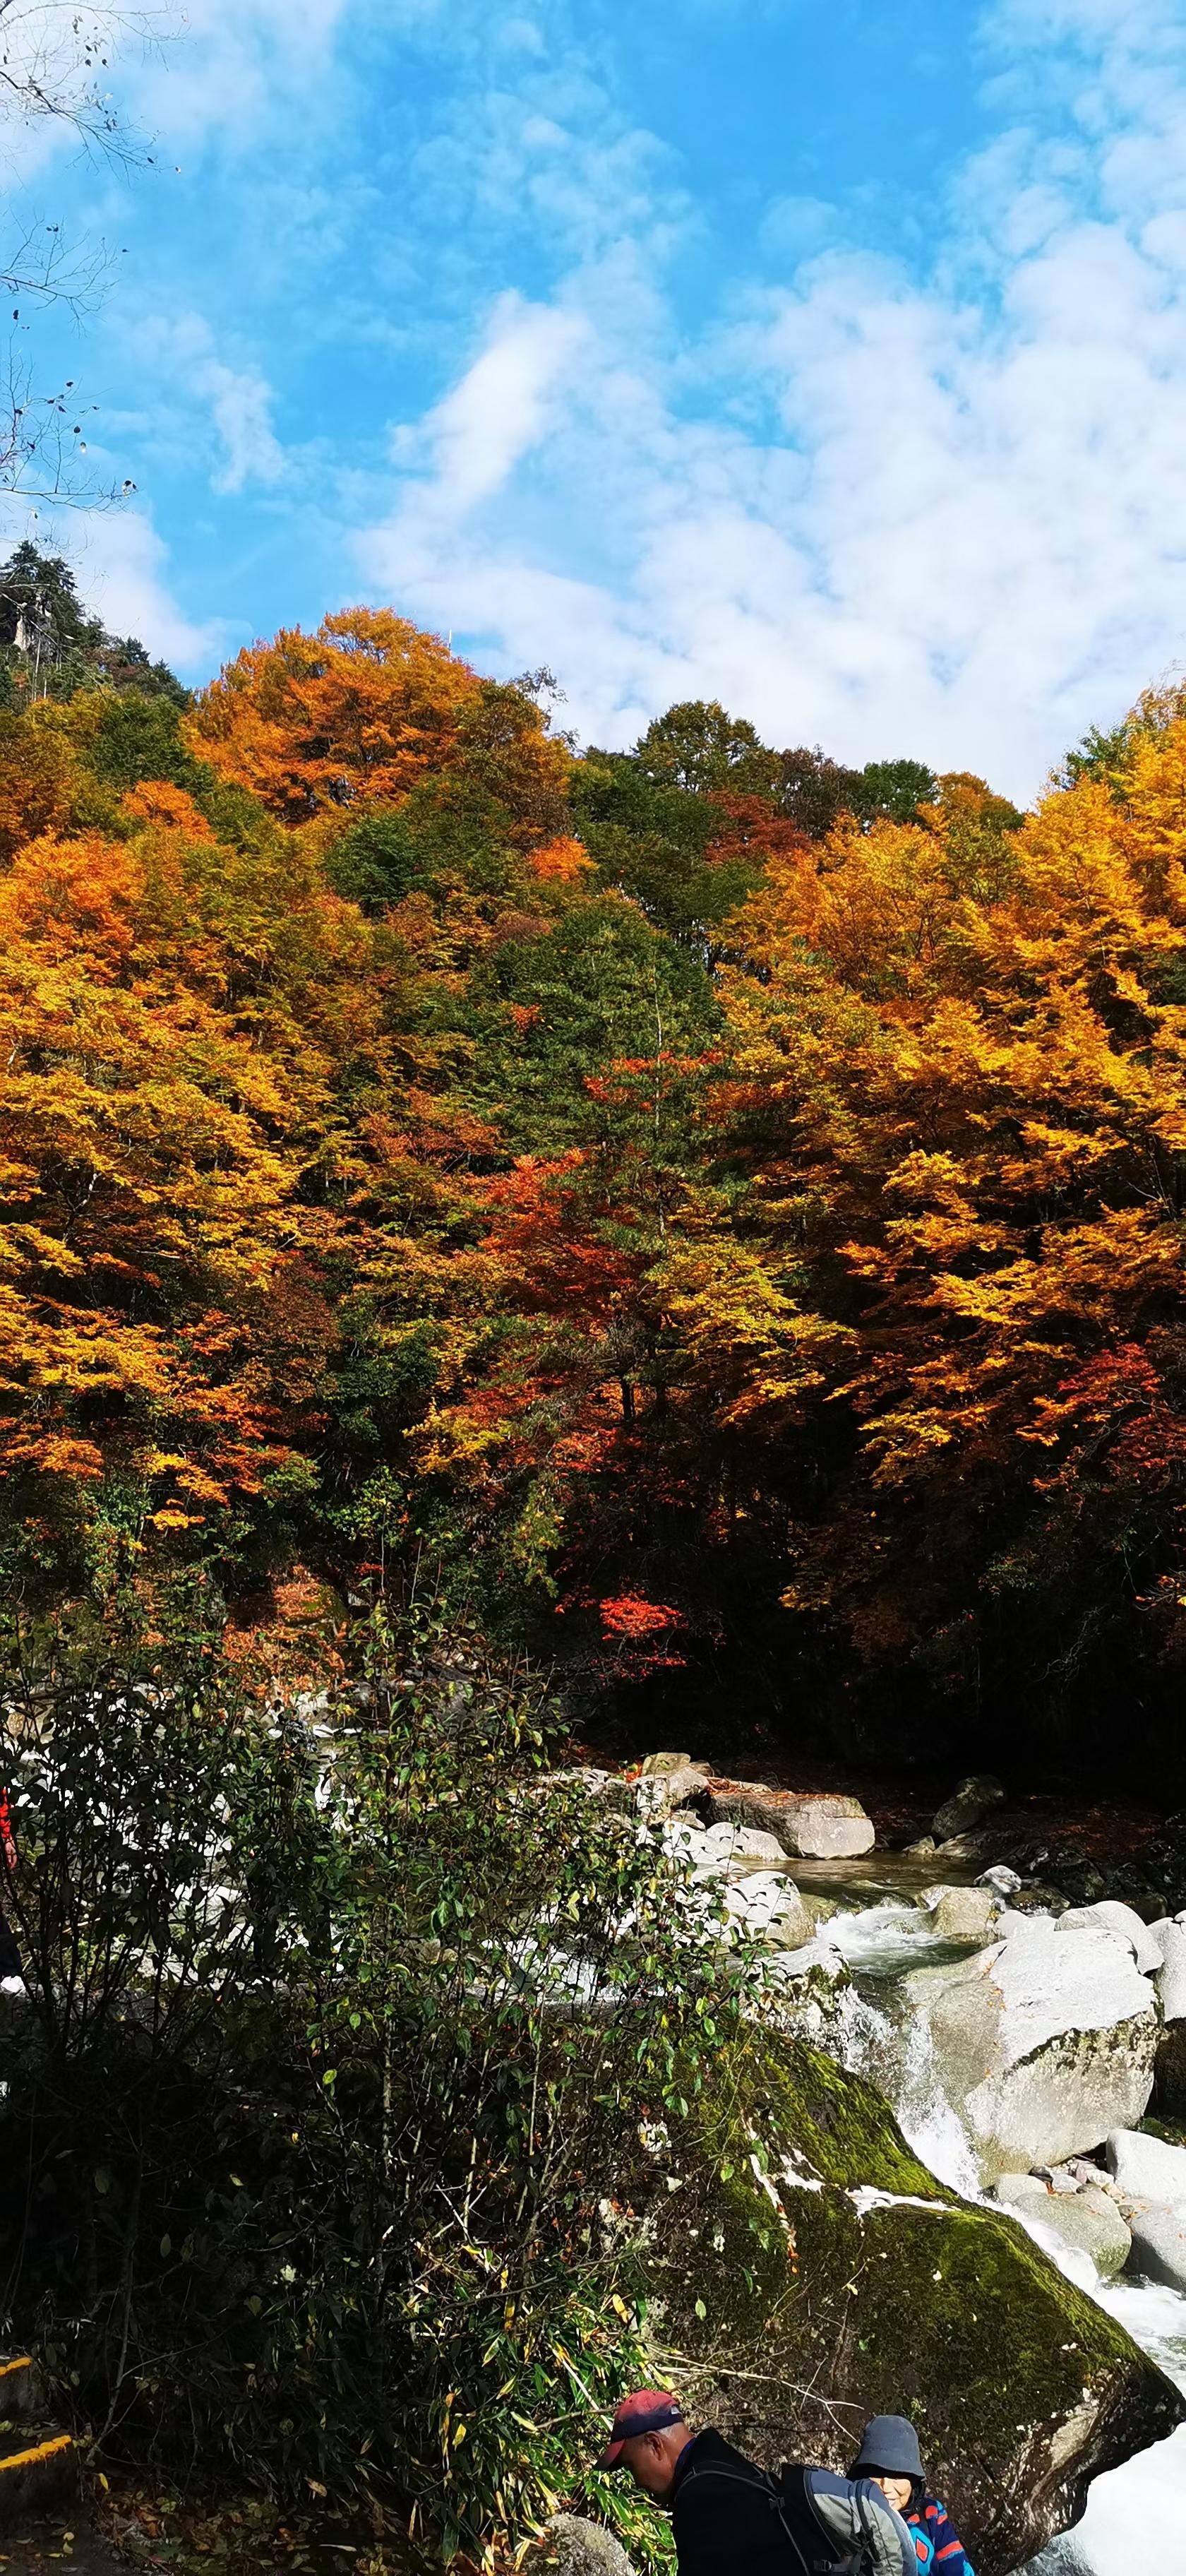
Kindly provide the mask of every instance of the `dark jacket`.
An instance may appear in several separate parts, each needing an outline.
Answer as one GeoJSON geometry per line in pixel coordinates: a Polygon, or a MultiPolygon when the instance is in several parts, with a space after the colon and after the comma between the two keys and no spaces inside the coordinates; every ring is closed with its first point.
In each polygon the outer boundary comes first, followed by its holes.
{"type": "Polygon", "coordinates": [[[804,2502],[799,2511],[779,2511],[779,2482],[756,2467],[718,2433],[708,2429],[689,2443],[677,2464],[672,2493],[673,2526],[680,2576],[819,2576],[819,2571],[849,2563],[856,2569],[864,2558],[872,2576],[916,2576],[918,2564],[911,2536],[878,2489],[861,2480],[858,2485],[821,2468],[803,2471],[804,2502]]]}

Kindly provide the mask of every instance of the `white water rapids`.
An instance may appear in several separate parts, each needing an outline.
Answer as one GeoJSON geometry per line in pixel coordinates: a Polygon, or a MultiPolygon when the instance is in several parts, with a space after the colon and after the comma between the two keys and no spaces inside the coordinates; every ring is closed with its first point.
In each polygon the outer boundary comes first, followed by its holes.
{"type": "MultiPolygon", "coordinates": [[[[893,1993],[899,1978],[949,1956],[927,1915],[888,1888],[880,1871],[843,1887],[838,1866],[800,1865],[801,1883],[840,1897],[842,1909],[822,1927],[822,1936],[846,1961],[856,1992],[845,2062],[890,2092],[904,2135],[937,2179],[973,2201],[982,2197],[968,2141],[956,2112],[943,2095],[924,2023],[911,2024],[903,2051],[893,1993]]],[[[1030,2563],[1023,2576],[1135,2576],[1147,2569],[1159,2576],[1186,2576],[1186,2430],[1184,2425],[1175,2435],[1093,2482],[1084,2520],[1030,2563]]],[[[1068,2277],[1109,2311],[1186,2394],[1186,2295],[1131,2276],[1104,2284],[1088,2257],[1066,2249],[1035,2220],[1029,2232],[1068,2277]]]]}

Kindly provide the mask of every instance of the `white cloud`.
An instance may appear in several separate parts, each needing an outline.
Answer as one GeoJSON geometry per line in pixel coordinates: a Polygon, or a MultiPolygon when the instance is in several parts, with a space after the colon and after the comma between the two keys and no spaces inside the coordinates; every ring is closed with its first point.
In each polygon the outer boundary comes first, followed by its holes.
{"type": "Polygon", "coordinates": [[[729,330],[670,366],[667,330],[639,327],[646,299],[606,293],[623,241],[587,256],[553,306],[499,310],[489,346],[424,426],[436,472],[404,481],[389,516],[359,542],[368,582],[434,623],[467,633],[510,665],[549,659],[565,682],[575,720],[591,739],[629,740],[641,717],[677,694],[721,695],[778,741],[821,739],[844,757],[916,752],[942,766],[979,767],[1017,794],[1032,792],[1049,761],[1094,718],[1109,716],[1186,647],[1186,226],[1179,209],[1186,162],[1186,33],[1178,0],[1001,0],[982,22],[1010,107],[995,144],[960,171],[929,279],[836,250],[805,260],[787,291],[741,305],[729,330]]]}
{"type": "Polygon", "coordinates": [[[166,136],[170,149],[191,150],[212,132],[227,130],[241,143],[253,130],[271,124],[287,92],[316,96],[332,69],[336,35],[357,0],[187,0],[176,12],[169,40],[144,55],[130,83],[136,113],[148,126],[166,136]]]}
{"type": "Polygon", "coordinates": [[[252,365],[234,367],[218,354],[210,328],[199,315],[187,314],[168,321],[158,317],[141,323],[134,333],[137,349],[162,388],[158,406],[157,436],[160,443],[190,442],[201,413],[207,415],[209,430],[203,437],[211,489],[218,494],[238,494],[250,483],[272,486],[283,483],[290,471],[288,459],[271,426],[272,391],[262,373],[252,365]]]}
{"type": "Polygon", "coordinates": [[[179,609],[167,585],[167,551],[147,516],[134,509],[115,511],[89,521],[85,539],[72,550],[81,590],[113,633],[137,635],[150,651],[184,673],[205,672],[227,649],[227,631],[222,622],[194,623],[179,609]]]}
{"type": "Polygon", "coordinates": [[[429,415],[417,437],[396,432],[396,452],[405,455],[419,447],[432,461],[433,479],[419,488],[417,512],[455,520],[500,491],[514,469],[547,436],[558,380],[588,334],[581,317],[548,307],[531,306],[512,294],[499,301],[486,346],[453,392],[429,415]]]}
{"type": "Polygon", "coordinates": [[[275,483],[284,479],[288,466],[270,425],[271,389],[256,370],[235,370],[211,356],[195,370],[195,391],[207,401],[224,450],[224,462],[211,478],[214,491],[225,494],[240,492],[248,481],[275,483]]]}
{"type": "Polygon", "coordinates": [[[1122,45],[1146,56],[1154,45],[1182,37],[1182,22],[1177,0],[991,0],[982,17],[984,36],[1000,45],[1036,47],[1071,41],[1085,48],[1122,45]]]}

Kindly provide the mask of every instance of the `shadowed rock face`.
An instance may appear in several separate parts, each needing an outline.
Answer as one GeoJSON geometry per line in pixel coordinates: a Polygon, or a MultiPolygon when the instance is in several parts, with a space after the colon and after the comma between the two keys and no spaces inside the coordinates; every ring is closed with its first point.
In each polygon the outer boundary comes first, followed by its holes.
{"type": "Polygon", "coordinates": [[[1113,2321],[1060,2275],[1012,2220],[962,2202],[940,2188],[909,2151],[883,2098],[806,2045],[757,2033],[719,2066],[713,2098],[700,2097],[692,2123],[640,2155],[629,2176],[630,2199],[641,2220],[639,2259],[659,2382],[677,2385],[694,2420],[713,2422],[767,2466],[790,2456],[846,2468],[867,2414],[905,2411],[916,2421],[931,2482],[946,2499],[980,2576],[1005,2576],[1083,2513],[1089,2479],[1170,2432],[1185,2412],[1177,2392],[1113,2321]]]}

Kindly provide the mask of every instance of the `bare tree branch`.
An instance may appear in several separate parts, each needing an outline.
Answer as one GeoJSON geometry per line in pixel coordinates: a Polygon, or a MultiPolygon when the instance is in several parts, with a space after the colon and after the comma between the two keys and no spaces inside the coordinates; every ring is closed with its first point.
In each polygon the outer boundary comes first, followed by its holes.
{"type": "Polygon", "coordinates": [[[103,78],[119,49],[131,44],[155,50],[179,32],[183,21],[177,8],[80,10],[76,0],[0,0],[0,127],[48,121],[71,128],[85,145],[126,164],[152,160],[149,145],[125,124],[103,78]]]}
{"type": "MultiPolygon", "coordinates": [[[[101,486],[83,461],[87,455],[86,418],[71,377],[44,394],[36,391],[32,364],[22,345],[31,320],[50,306],[66,307],[77,322],[95,308],[117,258],[102,245],[76,249],[67,243],[59,225],[31,221],[0,257],[0,292],[13,298],[7,361],[0,358],[0,490],[28,500],[78,508],[108,506],[133,490],[131,480],[101,486]]],[[[152,164],[150,144],[125,123],[103,79],[117,50],[130,44],[154,50],[180,31],[182,20],[175,7],[80,9],[77,0],[0,0],[0,155],[15,161],[18,133],[45,121],[66,128],[84,147],[126,167],[152,164]]]]}

